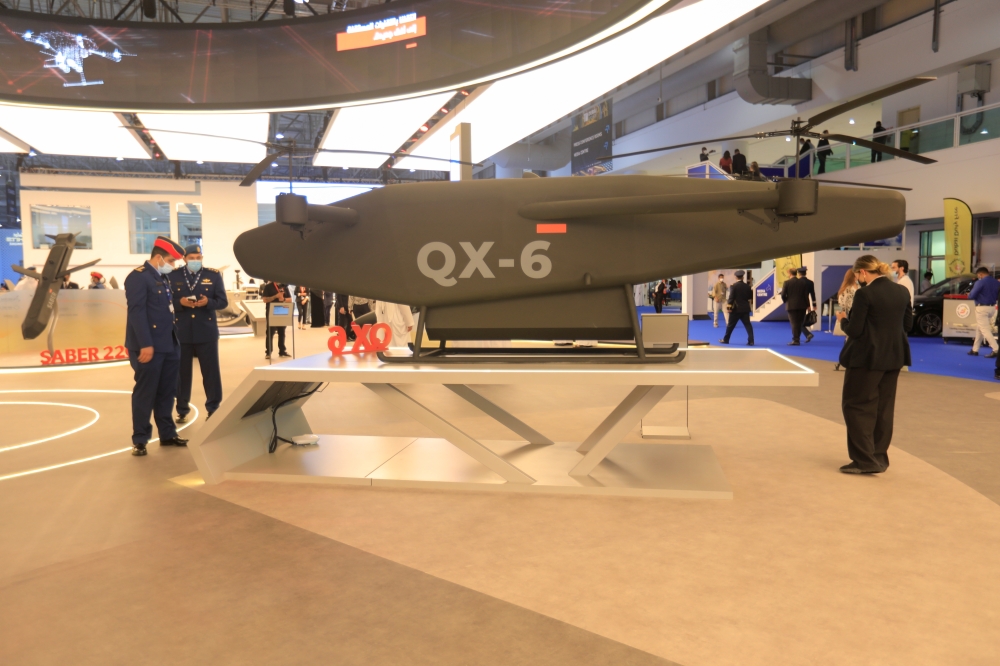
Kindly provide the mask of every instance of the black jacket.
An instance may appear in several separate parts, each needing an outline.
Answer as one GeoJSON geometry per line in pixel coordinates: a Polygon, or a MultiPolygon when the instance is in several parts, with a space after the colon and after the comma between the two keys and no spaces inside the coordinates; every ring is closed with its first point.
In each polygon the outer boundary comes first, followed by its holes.
{"type": "Polygon", "coordinates": [[[747,172],[747,159],[745,155],[741,154],[737,154],[732,156],[732,169],[734,174],[741,174],[747,172]]]}
{"type": "Polygon", "coordinates": [[[785,281],[781,294],[782,301],[786,304],[786,310],[804,310],[810,307],[809,295],[812,297],[812,303],[816,304],[816,299],[814,283],[806,277],[797,277],[785,281]]]}
{"type": "Polygon", "coordinates": [[[856,292],[849,317],[840,321],[841,328],[848,337],[840,355],[840,364],[845,367],[878,370],[898,370],[905,365],[911,365],[911,356],[906,331],[911,329],[913,316],[908,290],[885,277],[879,278],[856,292]]]}
{"type": "Polygon", "coordinates": [[[728,302],[732,307],[732,312],[739,313],[748,313],[752,311],[753,292],[751,287],[741,280],[731,284],[728,302]]]}

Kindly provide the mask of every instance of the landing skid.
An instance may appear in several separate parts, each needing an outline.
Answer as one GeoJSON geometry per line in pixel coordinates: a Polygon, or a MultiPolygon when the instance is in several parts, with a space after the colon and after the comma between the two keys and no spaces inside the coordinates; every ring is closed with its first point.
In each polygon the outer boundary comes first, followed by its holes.
{"type": "Polygon", "coordinates": [[[627,283],[624,287],[624,296],[627,301],[635,343],[635,347],[615,348],[572,348],[548,347],[540,348],[486,347],[447,347],[444,340],[437,349],[424,351],[421,346],[427,314],[427,307],[422,307],[416,333],[416,342],[411,356],[391,356],[379,351],[378,357],[382,362],[403,364],[536,363],[563,363],[626,364],[677,363],[685,359],[686,351],[679,351],[679,343],[647,350],[644,345],[637,312],[633,298],[633,285],[627,283]]]}
{"type": "Polygon", "coordinates": [[[391,356],[379,351],[378,358],[385,363],[408,364],[419,364],[520,363],[562,363],[629,364],[677,363],[684,359],[686,351],[678,351],[678,345],[645,351],[645,356],[641,359],[635,348],[500,348],[446,347],[418,353],[415,348],[412,356],[391,356]]]}

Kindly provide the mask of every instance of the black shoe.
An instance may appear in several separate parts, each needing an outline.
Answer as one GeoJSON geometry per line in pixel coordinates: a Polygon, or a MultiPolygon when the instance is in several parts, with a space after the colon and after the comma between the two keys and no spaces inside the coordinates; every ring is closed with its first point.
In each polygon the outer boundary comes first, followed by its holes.
{"type": "Polygon", "coordinates": [[[292,356],[286,352],[280,352],[278,357],[289,358],[292,356]]]}
{"type": "Polygon", "coordinates": [[[266,353],[265,356],[265,360],[269,360],[271,359],[271,355],[270,353],[266,353]]]}
{"type": "Polygon", "coordinates": [[[992,352],[983,357],[989,359],[996,358],[998,354],[997,353],[996,351],[990,351],[992,352]]]}
{"type": "Polygon", "coordinates": [[[186,447],[189,440],[180,438],[177,435],[172,438],[161,440],[160,445],[163,446],[171,446],[186,447]]]}
{"type": "Polygon", "coordinates": [[[883,469],[879,468],[880,469],[866,470],[859,467],[853,462],[839,468],[841,472],[847,474],[872,474],[884,471],[883,469]]]}
{"type": "Polygon", "coordinates": [[[214,413],[215,412],[209,412],[206,417],[206,421],[209,420],[214,413]]]}
{"type": "Polygon", "coordinates": [[[188,420],[188,414],[179,414],[176,420],[176,423],[181,424],[185,424],[188,420]]]}
{"type": "Polygon", "coordinates": [[[133,456],[143,456],[147,455],[146,445],[133,445],[132,452],[131,452],[133,456]]]}
{"type": "Polygon", "coordinates": [[[806,336],[806,343],[811,342],[811,341],[814,337],[814,335],[810,333],[807,333],[806,336]]]}
{"type": "Polygon", "coordinates": [[[835,365],[835,371],[839,371],[841,368],[841,366],[839,362],[836,364],[835,365]]]}
{"type": "Polygon", "coordinates": [[[755,346],[755,343],[752,341],[750,341],[746,344],[749,346],[755,346]]]}
{"type": "Polygon", "coordinates": [[[995,374],[994,379],[998,381],[1000,381],[1000,374],[995,374]]]}
{"type": "Polygon", "coordinates": [[[977,356],[979,355],[978,351],[976,351],[970,350],[970,351],[966,353],[971,356],[977,356]]]}
{"type": "Polygon", "coordinates": [[[726,345],[730,344],[727,340],[723,339],[720,339],[719,342],[721,344],[726,344],[726,345]]]}
{"type": "Polygon", "coordinates": [[[796,341],[793,341],[788,343],[788,346],[800,346],[800,342],[796,341]]]}

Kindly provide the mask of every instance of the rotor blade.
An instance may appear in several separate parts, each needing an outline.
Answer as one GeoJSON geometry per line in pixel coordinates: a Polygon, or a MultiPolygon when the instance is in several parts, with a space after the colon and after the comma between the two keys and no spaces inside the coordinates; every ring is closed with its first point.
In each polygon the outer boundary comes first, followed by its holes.
{"type": "Polygon", "coordinates": [[[97,259],[77,266],[71,269],[68,269],[61,277],[67,276],[73,273],[95,265],[101,261],[101,259],[97,259]]]}
{"type": "Polygon", "coordinates": [[[899,158],[914,161],[923,164],[932,164],[938,162],[936,160],[871,141],[841,134],[828,134],[823,136],[831,140],[839,141],[845,143],[851,143],[877,151],[892,155],[899,158]]]}
{"type": "Polygon", "coordinates": [[[672,150],[674,149],[727,141],[733,141],[754,138],[758,139],[789,135],[792,132],[783,130],[782,131],[758,133],[756,134],[730,137],[712,139],[708,140],[678,144],[657,148],[631,152],[622,154],[614,154],[613,158],[622,158],[672,150]]]}
{"type": "Polygon", "coordinates": [[[862,183],[846,181],[831,181],[815,178],[813,179],[822,184],[840,185],[844,185],[864,187],[902,191],[912,191],[912,188],[882,185],[876,184],[862,183]]]}
{"type": "Polygon", "coordinates": [[[275,146],[275,144],[249,139],[208,134],[182,131],[161,129],[132,125],[121,125],[120,128],[136,131],[151,131],[192,136],[250,143],[271,147],[275,146]]]}
{"type": "Polygon", "coordinates": [[[577,200],[539,202],[525,205],[517,213],[522,217],[533,220],[557,220],[616,216],[766,209],[772,209],[778,206],[778,190],[773,188],[727,192],[633,196],[577,200]]]}
{"type": "Polygon", "coordinates": [[[819,125],[850,110],[926,83],[937,79],[934,77],[916,77],[871,93],[836,106],[808,119],[806,129],[819,125]]]}
{"type": "Polygon", "coordinates": [[[343,149],[303,148],[295,151],[309,154],[322,153],[358,154],[365,155],[382,155],[388,157],[412,157],[415,159],[444,162],[454,164],[459,164],[465,166],[482,166],[482,163],[468,162],[446,158],[429,157],[414,155],[408,153],[398,152],[374,151],[343,149]]]}
{"type": "Polygon", "coordinates": [[[272,163],[277,159],[289,153],[291,149],[281,149],[274,153],[267,156],[260,162],[254,166],[240,184],[241,187],[247,187],[253,185],[260,177],[266,169],[270,168],[272,163]]]}

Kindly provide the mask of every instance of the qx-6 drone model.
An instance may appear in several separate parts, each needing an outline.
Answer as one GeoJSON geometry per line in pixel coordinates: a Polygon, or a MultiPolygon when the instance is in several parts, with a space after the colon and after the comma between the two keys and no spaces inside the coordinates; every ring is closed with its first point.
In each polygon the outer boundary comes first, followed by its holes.
{"type": "MultiPolygon", "coordinates": [[[[798,177],[765,182],[630,175],[600,177],[534,178],[415,183],[376,189],[329,206],[309,204],[300,194],[279,194],[276,201],[276,222],[241,233],[234,245],[235,256],[249,276],[420,307],[421,314],[413,357],[381,356],[384,361],[426,363],[483,361],[560,360],[558,350],[484,347],[421,348],[424,327],[434,340],[581,339],[635,340],[635,348],[574,351],[573,359],[618,363],[677,362],[673,350],[645,348],[633,298],[633,284],[655,281],[666,275],[683,275],[895,236],[905,227],[905,199],[896,189],[877,186],[846,187],[798,177]]],[[[812,128],[848,110],[932,79],[913,79],[793,123],[790,130],[714,140],[718,141],[785,136],[814,136],[812,128]]],[[[827,137],[925,164],[935,160],[875,142],[834,134],[827,137]]],[[[316,150],[269,143],[269,154],[242,182],[250,186],[276,158],[316,150]]],[[[654,152],[707,143],[699,141],[642,151],[654,152]]]]}
{"type": "Polygon", "coordinates": [[[103,80],[87,81],[84,71],[84,60],[90,56],[95,55],[116,62],[121,62],[122,58],[134,54],[123,53],[117,47],[111,52],[99,50],[94,39],[78,34],[72,34],[60,31],[51,31],[38,33],[28,30],[22,36],[24,40],[42,47],[42,53],[48,57],[44,64],[46,69],[57,69],[66,74],[76,72],[81,80],[77,82],[64,82],[62,87],[78,87],[104,84],[103,80]]]}

